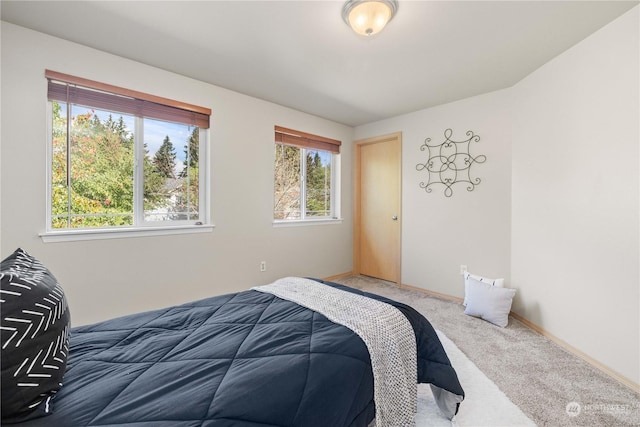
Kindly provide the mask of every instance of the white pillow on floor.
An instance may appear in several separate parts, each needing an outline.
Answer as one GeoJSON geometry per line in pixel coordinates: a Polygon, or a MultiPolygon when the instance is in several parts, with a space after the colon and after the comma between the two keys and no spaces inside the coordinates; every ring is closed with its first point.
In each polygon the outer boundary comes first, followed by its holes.
{"type": "Polygon", "coordinates": [[[487,283],[478,281],[471,277],[468,280],[467,305],[464,312],[468,315],[481,318],[494,324],[501,327],[506,327],[508,323],[508,319],[513,299],[516,293],[515,289],[493,286],[487,283]]]}
{"type": "Polygon", "coordinates": [[[468,282],[469,278],[472,278],[478,281],[483,283],[487,283],[493,286],[504,287],[504,278],[495,279],[491,279],[484,277],[472,274],[468,272],[464,272],[465,288],[465,297],[463,303],[465,307],[467,304],[468,282]]]}

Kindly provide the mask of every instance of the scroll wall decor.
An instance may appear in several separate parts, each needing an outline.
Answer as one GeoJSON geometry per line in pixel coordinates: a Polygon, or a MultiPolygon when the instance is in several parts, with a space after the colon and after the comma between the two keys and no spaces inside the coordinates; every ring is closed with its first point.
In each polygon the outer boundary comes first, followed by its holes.
{"type": "Polygon", "coordinates": [[[444,142],[434,145],[430,144],[432,138],[426,138],[424,143],[420,147],[420,151],[426,151],[428,155],[427,161],[416,165],[417,171],[425,171],[428,175],[426,181],[420,182],[420,186],[428,193],[432,193],[432,186],[440,184],[445,186],[444,193],[445,197],[451,197],[453,193],[453,185],[460,183],[468,184],[467,190],[472,191],[481,183],[481,178],[471,178],[471,167],[476,163],[480,164],[486,161],[486,155],[473,156],[470,152],[470,145],[480,141],[480,136],[471,131],[466,132],[467,139],[462,141],[456,141],[452,139],[453,130],[447,128],[444,132],[444,142]]]}

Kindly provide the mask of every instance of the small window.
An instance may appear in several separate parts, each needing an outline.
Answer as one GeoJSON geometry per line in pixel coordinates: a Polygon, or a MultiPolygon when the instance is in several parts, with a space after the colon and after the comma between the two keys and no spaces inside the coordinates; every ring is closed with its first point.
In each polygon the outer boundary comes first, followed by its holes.
{"type": "Polygon", "coordinates": [[[77,229],[130,228],[148,226],[200,225],[207,222],[206,200],[206,160],[206,141],[210,110],[75,77],[47,71],[49,104],[51,125],[50,140],[48,231],[77,229]]]}
{"type": "Polygon", "coordinates": [[[338,165],[340,141],[330,139],[276,126],[275,131],[274,197],[274,221],[294,221],[334,219],[339,217],[337,198],[339,185],[338,165]]]}

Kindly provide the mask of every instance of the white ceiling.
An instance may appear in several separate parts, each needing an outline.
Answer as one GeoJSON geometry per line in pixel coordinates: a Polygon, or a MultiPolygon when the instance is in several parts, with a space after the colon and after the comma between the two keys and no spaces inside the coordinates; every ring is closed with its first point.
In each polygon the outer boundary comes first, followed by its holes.
{"type": "Polygon", "coordinates": [[[637,1],[400,1],[397,15],[381,33],[369,38],[356,35],[341,20],[343,2],[330,0],[312,1],[4,1],[0,4],[2,20],[39,31],[332,120],[354,126],[492,91],[511,86],[548,61],[636,5],[637,1]]]}

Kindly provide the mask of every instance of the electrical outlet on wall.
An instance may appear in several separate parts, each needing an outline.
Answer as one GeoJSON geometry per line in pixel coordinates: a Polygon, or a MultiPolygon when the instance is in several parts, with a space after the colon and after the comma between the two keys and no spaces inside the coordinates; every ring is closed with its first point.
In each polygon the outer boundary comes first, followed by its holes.
{"type": "Polygon", "coordinates": [[[265,272],[266,270],[266,261],[261,261],[260,264],[260,270],[261,272],[265,272]]]}
{"type": "Polygon", "coordinates": [[[460,273],[458,274],[463,275],[467,272],[467,266],[465,265],[460,265],[460,273]]]}

